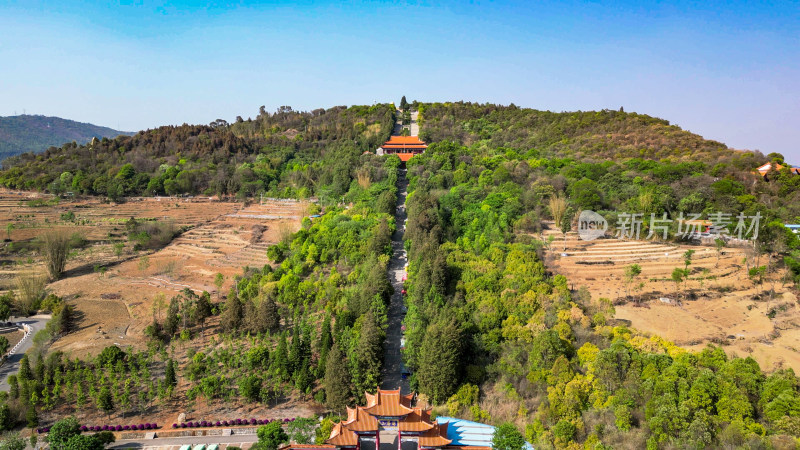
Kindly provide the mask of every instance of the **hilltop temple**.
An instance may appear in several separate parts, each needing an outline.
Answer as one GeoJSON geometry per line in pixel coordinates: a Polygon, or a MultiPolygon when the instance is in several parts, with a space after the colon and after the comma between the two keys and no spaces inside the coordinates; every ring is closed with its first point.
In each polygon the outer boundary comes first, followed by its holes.
{"type": "Polygon", "coordinates": [[[407,162],[413,156],[423,153],[427,148],[427,144],[420,140],[418,136],[391,136],[389,140],[384,143],[379,149],[378,147],[376,154],[380,156],[391,154],[396,154],[403,162],[407,162]]]}
{"type": "Polygon", "coordinates": [[[367,405],[347,409],[347,419],[335,424],[330,436],[323,445],[288,445],[283,450],[309,450],[313,449],[326,450],[437,450],[441,449],[456,450],[489,450],[491,445],[480,445],[484,442],[455,443],[453,437],[448,437],[448,422],[431,420],[431,408],[422,408],[413,406],[416,394],[401,394],[399,390],[379,390],[374,394],[366,393],[367,405]]]}

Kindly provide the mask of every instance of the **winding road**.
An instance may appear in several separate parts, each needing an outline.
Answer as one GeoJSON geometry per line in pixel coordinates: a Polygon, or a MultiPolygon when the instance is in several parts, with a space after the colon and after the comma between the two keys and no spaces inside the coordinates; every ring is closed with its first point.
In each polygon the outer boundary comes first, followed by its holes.
{"type": "Polygon", "coordinates": [[[19,363],[23,355],[33,346],[33,338],[38,331],[45,328],[46,323],[52,317],[49,315],[36,315],[30,317],[15,319],[11,321],[20,324],[25,324],[31,327],[31,332],[20,344],[15,353],[8,358],[0,367],[0,391],[9,391],[10,387],[8,383],[8,376],[15,374],[19,371],[19,363]]]}

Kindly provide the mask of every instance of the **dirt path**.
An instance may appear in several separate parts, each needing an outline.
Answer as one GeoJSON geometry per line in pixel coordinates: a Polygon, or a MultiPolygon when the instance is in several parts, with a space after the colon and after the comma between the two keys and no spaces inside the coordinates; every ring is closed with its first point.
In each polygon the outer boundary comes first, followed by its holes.
{"type": "Polygon", "coordinates": [[[392,237],[393,254],[389,264],[388,275],[394,290],[388,310],[388,325],[385,346],[385,356],[382,389],[395,389],[400,388],[403,393],[410,392],[409,380],[403,377],[402,348],[403,333],[402,324],[405,314],[404,297],[402,293],[404,280],[406,276],[407,255],[403,245],[403,238],[407,216],[405,205],[408,183],[405,169],[401,169],[397,180],[398,192],[395,220],[397,228],[392,237]]]}

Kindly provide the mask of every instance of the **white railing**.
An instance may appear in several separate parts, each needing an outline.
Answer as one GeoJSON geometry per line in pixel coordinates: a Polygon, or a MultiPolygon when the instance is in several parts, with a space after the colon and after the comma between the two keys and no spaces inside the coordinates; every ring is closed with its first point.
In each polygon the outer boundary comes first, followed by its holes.
{"type": "Polygon", "coordinates": [[[12,347],[4,357],[5,358],[9,357],[15,354],[18,349],[31,334],[32,334],[33,330],[29,325],[25,324],[20,325],[18,323],[17,326],[23,330],[24,334],[20,341],[16,343],[14,347],[12,347]]]}

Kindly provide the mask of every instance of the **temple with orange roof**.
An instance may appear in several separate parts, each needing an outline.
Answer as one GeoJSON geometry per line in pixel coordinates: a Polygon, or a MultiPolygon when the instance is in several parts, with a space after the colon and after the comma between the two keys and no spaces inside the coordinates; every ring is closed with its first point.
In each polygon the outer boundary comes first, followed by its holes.
{"type": "Polygon", "coordinates": [[[414,407],[416,394],[401,394],[400,390],[379,390],[374,394],[366,393],[367,405],[347,409],[347,418],[334,425],[329,438],[323,445],[287,445],[283,450],[341,449],[348,450],[434,450],[442,449],[487,450],[492,447],[452,445],[452,439],[448,438],[448,422],[438,422],[431,419],[431,408],[414,407]]]}
{"type": "Polygon", "coordinates": [[[381,147],[377,149],[377,154],[381,155],[396,154],[404,163],[414,156],[423,153],[427,148],[427,144],[420,140],[418,136],[391,136],[389,140],[384,143],[381,147]]]}
{"type": "MultiPolygon", "coordinates": [[[[773,170],[773,165],[775,171],[781,171],[785,166],[778,163],[768,162],[761,166],[756,169],[755,173],[759,174],[766,180],[768,180],[768,175],[771,170],[773,170]]],[[[787,164],[788,167],[791,174],[796,175],[800,175],[800,167],[796,167],[787,164]]]]}

